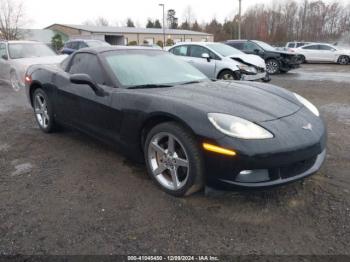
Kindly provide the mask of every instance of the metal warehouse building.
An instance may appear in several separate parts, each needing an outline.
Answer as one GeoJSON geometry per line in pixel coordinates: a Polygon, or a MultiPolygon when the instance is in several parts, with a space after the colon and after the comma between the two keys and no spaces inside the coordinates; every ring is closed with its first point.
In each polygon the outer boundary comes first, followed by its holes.
{"type": "MultiPolygon", "coordinates": [[[[139,45],[144,43],[155,44],[159,41],[163,41],[163,29],[153,28],[144,28],[122,27],[98,26],[80,25],[54,24],[44,29],[48,29],[56,31],[66,35],[71,39],[81,38],[82,39],[94,39],[103,40],[113,45],[126,45],[135,40],[139,45]]],[[[175,43],[183,41],[213,41],[214,39],[213,35],[202,32],[198,32],[186,30],[170,29],[165,29],[166,39],[172,39],[175,43]]]]}

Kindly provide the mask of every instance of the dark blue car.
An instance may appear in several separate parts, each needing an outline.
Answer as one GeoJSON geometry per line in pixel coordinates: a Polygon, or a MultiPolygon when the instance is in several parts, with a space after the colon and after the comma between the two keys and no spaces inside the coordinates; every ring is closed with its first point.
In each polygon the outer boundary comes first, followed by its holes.
{"type": "Polygon", "coordinates": [[[78,50],[84,48],[89,47],[93,48],[94,47],[105,46],[109,46],[111,45],[106,42],[98,40],[89,40],[75,39],[77,40],[73,40],[66,42],[62,50],[61,51],[62,54],[66,54],[69,55],[78,50]]]}

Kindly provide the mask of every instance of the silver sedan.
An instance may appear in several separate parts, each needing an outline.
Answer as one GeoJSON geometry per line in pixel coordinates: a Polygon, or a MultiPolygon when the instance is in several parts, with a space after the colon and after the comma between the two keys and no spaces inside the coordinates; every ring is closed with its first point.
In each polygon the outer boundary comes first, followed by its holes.
{"type": "Polygon", "coordinates": [[[257,80],[261,80],[268,82],[270,79],[266,71],[266,65],[263,59],[256,55],[249,55],[227,45],[221,43],[205,42],[189,42],[187,43],[180,43],[170,48],[168,51],[180,57],[185,61],[191,64],[203,73],[209,78],[213,79],[234,80],[243,80],[248,81],[257,80]]]}
{"type": "Polygon", "coordinates": [[[24,87],[25,73],[27,68],[32,65],[39,64],[57,64],[67,57],[66,55],[59,56],[51,49],[43,43],[31,41],[0,41],[0,81],[10,85],[15,91],[19,91],[20,89],[24,87]]]}

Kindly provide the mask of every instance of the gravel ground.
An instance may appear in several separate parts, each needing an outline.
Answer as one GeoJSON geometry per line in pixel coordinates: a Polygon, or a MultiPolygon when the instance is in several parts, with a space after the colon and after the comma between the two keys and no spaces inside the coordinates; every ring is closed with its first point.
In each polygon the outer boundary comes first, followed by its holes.
{"type": "Polygon", "coordinates": [[[62,254],[66,255],[81,254],[184,254],[217,255],[276,254],[280,255],[299,254],[350,254],[350,66],[324,65],[304,65],[302,69],[283,75],[273,77],[273,83],[299,93],[308,98],[318,106],[326,120],[329,132],[328,159],[320,172],[306,180],[268,191],[251,192],[221,192],[209,190],[187,198],[174,198],[160,191],[147,176],[145,168],[129,161],[115,149],[96,141],[77,132],[68,130],[50,135],[45,135],[38,129],[24,94],[14,92],[8,87],[0,85],[0,254],[62,254]]]}

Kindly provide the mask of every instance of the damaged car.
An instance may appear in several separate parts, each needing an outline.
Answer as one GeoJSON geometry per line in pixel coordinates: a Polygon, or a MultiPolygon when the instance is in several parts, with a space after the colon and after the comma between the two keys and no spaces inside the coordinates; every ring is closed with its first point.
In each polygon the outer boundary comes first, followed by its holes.
{"type": "Polygon", "coordinates": [[[284,51],[279,51],[272,46],[264,42],[255,40],[229,40],[224,43],[239,50],[240,50],[247,54],[254,54],[259,56],[266,61],[266,69],[269,74],[286,73],[293,69],[299,68],[302,61],[302,57],[295,53],[284,51]]]}
{"type": "Polygon", "coordinates": [[[188,43],[180,43],[169,49],[169,52],[181,58],[195,67],[211,79],[230,80],[239,80],[250,81],[261,80],[265,82],[269,82],[270,78],[266,71],[265,61],[258,56],[254,55],[248,55],[236,49],[221,43],[205,42],[192,42],[188,43]]]}

